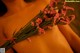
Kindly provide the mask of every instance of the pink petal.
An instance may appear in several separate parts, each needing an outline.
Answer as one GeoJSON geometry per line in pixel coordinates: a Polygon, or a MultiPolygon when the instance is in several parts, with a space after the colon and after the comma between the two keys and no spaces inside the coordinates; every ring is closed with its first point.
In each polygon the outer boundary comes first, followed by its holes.
{"type": "Polygon", "coordinates": [[[35,21],[39,24],[43,21],[41,20],[43,19],[39,18],[35,21]]]}
{"type": "Polygon", "coordinates": [[[30,38],[28,38],[26,39],[30,42],[32,42],[30,38]]]}
{"type": "Polygon", "coordinates": [[[52,26],[48,26],[49,29],[52,29],[52,26]]]}
{"type": "Polygon", "coordinates": [[[70,24],[69,23],[63,20],[60,20],[60,22],[62,22],[66,24],[70,24]]]}
{"type": "Polygon", "coordinates": [[[61,12],[64,16],[66,15],[67,11],[62,9],[61,12]]]}
{"type": "Polygon", "coordinates": [[[31,22],[31,25],[34,26],[35,25],[34,22],[31,22]]]}
{"type": "Polygon", "coordinates": [[[38,30],[39,34],[43,34],[41,33],[45,34],[45,33],[44,29],[40,28],[38,30]]]}

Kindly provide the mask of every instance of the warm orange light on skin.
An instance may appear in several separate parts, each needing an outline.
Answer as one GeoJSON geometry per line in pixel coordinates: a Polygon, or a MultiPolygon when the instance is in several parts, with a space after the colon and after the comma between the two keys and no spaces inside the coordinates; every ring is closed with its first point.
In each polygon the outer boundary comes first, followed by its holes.
{"type": "MultiPolygon", "coordinates": [[[[64,52],[69,53],[73,53],[73,52],[70,47],[64,36],[57,26],[55,26],[52,28],[53,29],[48,31],[44,34],[39,35],[31,37],[30,36],[31,42],[30,42],[27,40],[22,41],[13,46],[13,47],[17,52],[22,53],[34,53],[32,52],[36,53],[40,53],[38,52],[45,53],[66,53],[64,52]]],[[[4,29],[5,35],[6,33],[8,38],[10,38],[14,36],[12,35],[15,30],[16,30],[16,32],[27,23],[33,18],[36,16],[34,15],[37,15],[40,10],[43,9],[44,9],[44,7],[48,4],[50,0],[45,0],[47,2],[43,2],[44,0],[38,0],[38,1],[33,4],[35,5],[32,5],[33,3],[30,4],[33,6],[31,6],[27,5],[26,8],[24,2],[22,1],[20,5],[20,2],[17,4],[21,6],[16,7],[16,4],[14,7],[14,4],[10,4],[12,5],[6,4],[8,5],[10,6],[8,6],[11,11],[11,13],[15,13],[11,15],[6,17],[2,17],[4,18],[0,20],[0,29],[2,25],[3,26],[4,26],[5,31],[4,29]]],[[[11,49],[6,52],[6,53],[10,53],[13,51],[11,49]]],[[[19,0],[16,0],[17,3],[19,0]]],[[[61,30],[63,28],[62,26],[61,30]]],[[[72,32],[71,33],[72,35],[72,32]]]]}
{"type": "Polygon", "coordinates": [[[72,48],[78,53],[80,52],[80,39],[78,35],[71,29],[69,25],[64,25],[62,26],[60,25],[58,26],[60,30],[63,34],[69,43],[72,48]]]}

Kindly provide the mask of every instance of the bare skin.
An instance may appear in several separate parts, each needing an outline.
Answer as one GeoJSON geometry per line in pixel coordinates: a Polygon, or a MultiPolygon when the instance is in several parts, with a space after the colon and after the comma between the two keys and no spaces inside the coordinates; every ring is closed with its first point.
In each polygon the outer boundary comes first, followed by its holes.
{"type": "MultiPolygon", "coordinates": [[[[73,34],[76,34],[74,33],[75,32],[71,33],[72,32],[72,29],[67,26],[66,28],[69,30],[70,29],[71,31],[69,31],[70,33],[70,34],[66,34],[68,33],[68,31],[66,30],[65,30],[67,33],[63,32],[64,31],[65,27],[63,26],[53,26],[53,29],[51,30],[46,31],[46,33],[44,34],[40,34],[42,35],[37,34],[37,36],[35,35],[31,37],[30,36],[31,41],[30,43],[27,39],[15,44],[13,47],[18,53],[73,53],[72,49],[71,49],[70,45],[74,48],[76,48],[76,50],[78,53],[80,48],[78,48],[80,45],[80,40],[78,36],[73,34]],[[74,41],[73,41],[74,39],[76,43],[76,47],[74,44],[74,41]],[[73,40],[71,39],[70,39],[71,37],[75,37],[74,38],[73,40]],[[64,27],[63,30],[61,30],[62,28],[60,27],[64,27]],[[70,35],[70,37],[69,39],[68,37],[70,35]]],[[[1,42],[1,46],[5,41],[4,38],[5,38],[3,33],[2,32],[4,32],[8,38],[10,38],[14,35],[13,34],[15,30],[16,32],[27,23],[34,17],[38,14],[40,10],[44,9],[45,7],[49,2],[49,0],[38,0],[34,2],[29,4],[22,3],[22,5],[20,5],[21,3],[16,1],[16,3],[18,3],[20,7],[19,8],[14,5],[14,6],[10,12],[13,14],[7,13],[1,18],[0,19],[0,31],[3,31],[1,32],[0,32],[1,36],[0,34],[0,40],[4,40],[1,42]],[[12,16],[7,16],[10,15],[12,16]]],[[[12,53],[14,52],[10,49],[5,53],[12,53]]],[[[21,0],[20,0],[21,2],[23,1],[21,0]]],[[[10,6],[8,5],[7,5],[8,7],[10,6]]]]}

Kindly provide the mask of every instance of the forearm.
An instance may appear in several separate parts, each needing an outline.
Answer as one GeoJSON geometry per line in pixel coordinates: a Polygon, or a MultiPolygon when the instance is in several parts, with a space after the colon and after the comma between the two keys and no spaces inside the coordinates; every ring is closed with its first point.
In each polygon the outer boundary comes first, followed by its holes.
{"type": "Polygon", "coordinates": [[[80,39],[76,33],[67,25],[60,25],[58,26],[60,30],[63,34],[72,48],[78,53],[80,53],[80,39]]]}

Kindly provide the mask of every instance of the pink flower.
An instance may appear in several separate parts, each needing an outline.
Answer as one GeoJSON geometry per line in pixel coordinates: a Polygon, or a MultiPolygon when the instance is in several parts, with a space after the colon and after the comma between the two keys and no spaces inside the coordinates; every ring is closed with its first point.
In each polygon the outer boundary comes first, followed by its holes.
{"type": "Polygon", "coordinates": [[[49,10],[46,8],[43,10],[44,14],[47,14],[49,10]]]}
{"type": "Polygon", "coordinates": [[[73,10],[74,12],[74,8],[67,6],[66,9],[73,10]]]}
{"type": "Polygon", "coordinates": [[[37,29],[39,27],[39,23],[36,23],[37,29]]]}
{"type": "Polygon", "coordinates": [[[49,29],[52,29],[52,26],[48,26],[49,29]]]}
{"type": "Polygon", "coordinates": [[[47,14],[47,11],[44,11],[44,14],[47,14]]]}
{"type": "Polygon", "coordinates": [[[31,22],[31,25],[34,26],[35,25],[34,22],[31,22]]]}
{"type": "Polygon", "coordinates": [[[57,19],[58,19],[60,15],[61,14],[57,13],[56,14],[54,17],[54,24],[55,24],[57,19]]]}
{"type": "Polygon", "coordinates": [[[61,22],[67,24],[71,23],[70,22],[67,16],[65,18],[61,18],[60,21],[61,22]]]}
{"type": "Polygon", "coordinates": [[[26,39],[30,42],[31,42],[31,39],[29,38],[26,39]]]}
{"type": "Polygon", "coordinates": [[[67,12],[67,10],[66,9],[62,9],[61,11],[61,15],[62,14],[65,16],[67,12]]]}
{"type": "Polygon", "coordinates": [[[48,21],[52,19],[53,18],[49,18],[45,15],[44,14],[45,21],[48,21]]]}
{"type": "Polygon", "coordinates": [[[51,0],[49,6],[52,7],[55,5],[53,4],[58,4],[56,3],[60,1],[61,0],[51,0]]]}
{"type": "Polygon", "coordinates": [[[57,12],[53,9],[50,13],[51,14],[55,14],[57,12]]]}
{"type": "Polygon", "coordinates": [[[36,21],[36,23],[40,24],[41,22],[42,24],[42,19],[40,18],[39,17],[36,21]]]}
{"type": "Polygon", "coordinates": [[[60,22],[67,24],[70,24],[64,20],[60,20],[60,22]]]}
{"type": "Polygon", "coordinates": [[[51,7],[52,7],[54,2],[52,0],[49,5],[51,7]]]}
{"type": "Polygon", "coordinates": [[[46,19],[48,18],[46,15],[42,16],[46,19]]]}
{"type": "Polygon", "coordinates": [[[53,10],[55,9],[52,7],[50,7],[51,12],[53,10]]]}
{"type": "Polygon", "coordinates": [[[74,12],[74,8],[67,6],[63,6],[63,8],[65,8],[67,10],[73,10],[74,12]]]}
{"type": "Polygon", "coordinates": [[[39,34],[43,34],[41,33],[45,34],[45,30],[41,28],[38,28],[38,30],[39,34]]]}
{"type": "Polygon", "coordinates": [[[52,12],[50,11],[49,9],[48,13],[52,12]]]}
{"type": "Polygon", "coordinates": [[[48,11],[48,8],[45,8],[44,11],[48,11]]]}
{"type": "Polygon", "coordinates": [[[60,20],[60,22],[62,22],[66,24],[71,24],[69,23],[73,20],[71,19],[67,16],[66,17],[60,20]]]}
{"type": "Polygon", "coordinates": [[[66,23],[66,24],[70,24],[70,21],[68,17],[65,19],[66,23]]]}

